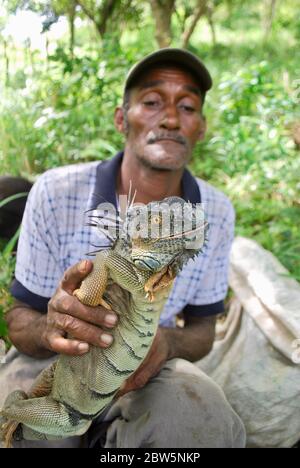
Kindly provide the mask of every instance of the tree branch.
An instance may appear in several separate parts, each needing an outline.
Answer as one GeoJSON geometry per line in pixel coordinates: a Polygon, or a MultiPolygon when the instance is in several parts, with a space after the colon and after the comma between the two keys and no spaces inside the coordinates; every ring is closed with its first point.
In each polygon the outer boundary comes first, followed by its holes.
{"type": "Polygon", "coordinates": [[[90,11],[86,6],[81,0],[76,0],[77,5],[81,7],[82,11],[87,15],[89,19],[91,19],[94,24],[96,23],[95,16],[94,12],[90,11]]]}
{"type": "Polygon", "coordinates": [[[112,16],[113,12],[118,4],[120,3],[119,0],[106,0],[102,6],[99,10],[93,11],[87,7],[84,1],[80,0],[76,0],[77,5],[81,7],[82,10],[85,14],[94,24],[100,36],[103,37],[106,31],[108,19],[112,16]]]}
{"type": "Polygon", "coordinates": [[[119,1],[115,0],[107,0],[101,9],[100,14],[100,21],[98,22],[99,26],[99,29],[102,36],[105,34],[108,19],[112,16],[113,12],[119,1]]]}
{"type": "Polygon", "coordinates": [[[205,13],[207,4],[207,0],[199,0],[198,5],[192,18],[192,20],[189,27],[183,32],[182,39],[182,47],[186,48],[190,39],[191,36],[201,16],[205,13]]]}

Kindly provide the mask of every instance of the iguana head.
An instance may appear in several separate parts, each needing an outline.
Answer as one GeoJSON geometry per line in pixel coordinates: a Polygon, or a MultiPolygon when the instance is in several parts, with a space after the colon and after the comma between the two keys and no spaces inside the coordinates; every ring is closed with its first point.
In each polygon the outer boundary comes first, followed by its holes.
{"type": "Polygon", "coordinates": [[[146,293],[146,297],[152,301],[157,291],[170,287],[177,274],[188,261],[200,252],[204,244],[207,227],[207,223],[204,219],[204,214],[201,205],[188,203],[178,197],[170,197],[160,201],[152,202],[147,205],[128,203],[124,214],[120,213],[111,213],[107,215],[102,212],[90,216],[92,222],[88,224],[98,228],[102,235],[112,242],[111,245],[94,246],[102,249],[110,249],[131,263],[143,288],[146,293]]]}
{"type": "Polygon", "coordinates": [[[207,227],[201,206],[188,203],[178,197],[170,197],[158,202],[152,202],[147,205],[135,205],[129,208],[127,212],[126,217],[120,237],[120,247],[127,251],[127,257],[139,270],[148,271],[153,273],[161,271],[164,267],[171,267],[174,277],[186,262],[200,252],[205,240],[205,235],[207,227]]]}

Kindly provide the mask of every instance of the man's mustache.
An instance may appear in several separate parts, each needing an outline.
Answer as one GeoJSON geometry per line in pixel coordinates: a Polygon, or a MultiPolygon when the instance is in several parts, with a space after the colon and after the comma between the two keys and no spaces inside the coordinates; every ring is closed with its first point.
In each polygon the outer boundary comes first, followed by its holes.
{"type": "Polygon", "coordinates": [[[153,144],[161,140],[171,140],[179,143],[183,145],[188,146],[188,143],[186,139],[182,135],[174,134],[168,134],[164,133],[164,134],[153,135],[153,134],[147,139],[147,143],[149,144],[153,144]]]}

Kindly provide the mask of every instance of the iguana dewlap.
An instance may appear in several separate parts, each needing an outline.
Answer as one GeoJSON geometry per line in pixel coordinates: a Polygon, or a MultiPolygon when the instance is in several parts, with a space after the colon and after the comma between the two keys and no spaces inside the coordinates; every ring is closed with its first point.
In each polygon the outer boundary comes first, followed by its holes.
{"type": "Polygon", "coordinates": [[[201,219],[200,228],[196,208],[190,204],[186,215],[181,209],[185,202],[177,197],[171,197],[159,202],[153,202],[143,207],[129,207],[121,232],[110,249],[99,251],[94,262],[93,270],[74,293],[80,301],[89,306],[105,305],[118,314],[118,324],[112,331],[114,339],[112,345],[106,349],[90,346],[90,351],[82,356],[73,356],[60,355],[57,361],[41,373],[28,395],[18,390],[9,395],[1,412],[3,437],[8,445],[14,432],[18,426],[17,434],[26,439],[56,439],[83,434],[87,431],[92,422],[112,401],[122,384],[140,365],[147,354],[156,333],[160,316],[171,289],[174,278],[188,260],[199,253],[204,241],[205,225],[201,219]],[[169,231],[166,236],[163,226],[165,210],[175,206],[179,206],[168,219],[169,231]],[[192,229],[175,231],[175,221],[178,228],[178,216],[182,218],[182,227],[187,216],[192,229]],[[143,229],[147,220],[147,228],[142,237],[140,229],[136,234],[137,215],[143,218],[143,229]],[[192,238],[197,241],[197,247],[187,248],[192,238]]]}

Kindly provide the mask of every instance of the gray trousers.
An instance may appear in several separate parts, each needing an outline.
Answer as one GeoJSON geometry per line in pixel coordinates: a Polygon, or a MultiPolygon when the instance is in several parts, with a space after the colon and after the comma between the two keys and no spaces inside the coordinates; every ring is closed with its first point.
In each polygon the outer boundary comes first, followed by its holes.
{"type": "MultiPolygon", "coordinates": [[[[228,402],[221,388],[193,364],[182,359],[173,359],[168,361],[159,374],[155,377],[143,388],[129,393],[121,397],[106,411],[102,421],[111,422],[107,430],[105,448],[197,448],[240,448],[245,446],[245,430],[243,424],[228,402]]],[[[40,371],[51,363],[55,358],[44,360],[37,360],[19,353],[16,349],[12,348],[7,355],[5,364],[0,365],[0,409],[7,395],[13,390],[20,389],[27,391],[40,371]]],[[[29,441],[15,442],[14,446],[19,448],[36,447],[56,447],[75,448],[87,446],[87,438],[83,436],[69,438],[57,441],[29,441]]]]}

